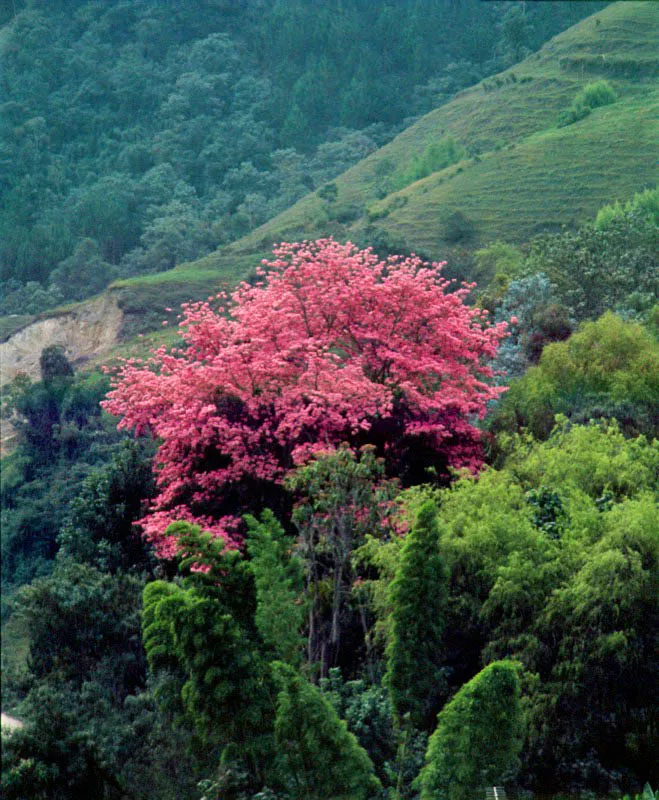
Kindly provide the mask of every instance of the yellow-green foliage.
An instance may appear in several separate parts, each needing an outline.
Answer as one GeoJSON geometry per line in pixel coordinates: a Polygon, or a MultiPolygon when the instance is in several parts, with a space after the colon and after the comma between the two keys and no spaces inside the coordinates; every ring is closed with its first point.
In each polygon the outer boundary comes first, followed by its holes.
{"type": "MultiPolygon", "coordinates": [[[[647,699],[635,689],[650,680],[657,667],[652,619],[656,619],[658,591],[659,519],[655,495],[659,448],[643,438],[625,439],[616,425],[571,426],[566,422],[544,443],[519,439],[501,470],[488,470],[477,479],[464,478],[442,493],[439,516],[444,526],[440,549],[451,571],[447,619],[446,666],[466,682],[489,659],[517,658],[529,673],[536,673],[524,702],[532,730],[526,756],[545,765],[549,779],[559,764],[585,758],[613,765],[602,744],[613,736],[622,743],[619,758],[645,763],[652,751],[652,735],[642,721],[648,712],[647,699]],[[461,654],[454,661],[452,646],[461,654]],[[471,668],[464,674],[465,658],[471,668]]],[[[445,765],[435,773],[439,780],[455,780],[445,765]]],[[[427,793],[427,797],[451,797],[449,787],[440,794],[427,793]]]]}
{"type": "Polygon", "coordinates": [[[306,609],[303,596],[304,576],[304,565],[299,557],[290,553],[290,542],[271,510],[266,509],[259,520],[249,514],[244,518],[249,532],[247,548],[251,558],[250,565],[254,578],[257,601],[255,622],[266,646],[271,648],[273,655],[289,664],[298,666],[302,659],[303,640],[301,635],[306,609]]]}
{"type": "Polygon", "coordinates": [[[617,98],[616,92],[607,80],[600,80],[588,84],[576,95],[570,108],[559,117],[559,125],[564,126],[572,124],[586,117],[593,109],[613,103],[617,98]]]}
{"type": "Polygon", "coordinates": [[[516,247],[503,241],[496,241],[474,253],[474,270],[470,278],[476,282],[478,287],[488,287],[478,295],[478,304],[491,310],[502,298],[505,294],[511,281],[521,276],[524,262],[522,252],[516,247]]]}
{"type": "Polygon", "coordinates": [[[465,148],[456,142],[452,137],[448,136],[428,144],[421,154],[413,156],[411,162],[393,179],[392,190],[398,190],[456,163],[466,156],[465,148]]]}
{"type": "Polygon", "coordinates": [[[594,224],[596,229],[603,231],[609,229],[614,221],[621,218],[630,213],[637,213],[651,220],[655,225],[659,225],[659,188],[652,188],[636,194],[628,201],[624,203],[617,202],[605,206],[598,211],[594,224]]]}
{"type": "Polygon", "coordinates": [[[513,429],[518,425],[526,427],[537,437],[544,438],[552,428],[555,414],[565,414],[577,422],[600,417],[616,417],[629,429],[653,435],[656,431],[656,401],[659,396],[659,344],[649,331],[639,324],[625,321],[610,312],[596,321],[584,323],[567,341],[551,344],[545,348],[538,366],[530,369],[522,378],[513,382],[494,418],[494,429],[513,429]]]}
{"type": "Polygon", "coordinates": [[[617,423],[613,422],[606,425],[572,425],[563,417],[547,442],[520,442],[505,462],[505,470],[523,486],[531,487],[543,484],[562,487],[562,491],[578,490],[594,500],[607,494],[616,499],[636,496],[639,492],[652,490],[659,472],[659,444],[642,436],[630,439],[624,437],[617,423]]]}

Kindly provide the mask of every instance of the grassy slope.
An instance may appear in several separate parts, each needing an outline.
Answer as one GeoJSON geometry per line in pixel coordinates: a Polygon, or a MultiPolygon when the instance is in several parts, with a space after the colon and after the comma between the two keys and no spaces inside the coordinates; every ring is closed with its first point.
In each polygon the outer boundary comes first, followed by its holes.
{"type": "Polygon", "coordinates": [[[451,102],[421,118],[391,142],[336,179],[338,201],[333,207],[313,193],[244,238],[204,258],[163,273],[116,282],[111,288],[128,315],[125,337],[158,327],[165,305],[174,307],[190,297],[201,298],[248,275],[277,241],[333,235],[366,243],[382,238],[431,258],[441,258],[448,247],[446,220],[458,210],[471,222],[470,236],[460,244],[473,248],[497,238],[521,242],[539,231],[590,220],[600,206],[616,198],[625,199],[638,190],[657,181],[656,165],[659,97],[659,61],[655,52],[659,29],[659,5],[649,1],[616,3],[564,32],[520,64],[457,95],[451,102]],[[403,170],[432,140],[451,135],[476,156],[380,199],[377,195],[377,172],[388,164],[393,171],[403,170]],[[599,78],[609,79],[618,93],[617,102],[568,127],[557,130],[555,121],[584,85],[599,78]],[[348,222],[336,221],[337,211],[352,207],[355,218],[348,222]]]}
{"type": "Polygon", "coordinates": [[[329,233],[366,240],[382,232],[392,240],[432,256],[440,256],[448,243],[444,223],[452,212],[460,210],[475,226],[471,246],[498,238],[523,242],[540,229],[589,220],[601,205],[615,198],[623,198],[657,180],[656,159],[659,60],[656,56],[656,43],[659,32],[659,5],[649,2],[616,3],[554,38],[537,53],[503,73],[459,94],[453,101],[423,117],[387,145],[336,179],[339,205],[360,204],[377,220],[369,222],[366,214],[348,226],[327,223],[327,205],[314,193],[229,248],[234,251],[264,250],[271,241],[329,233]],[[386,160],[400,170],[432,140],[451,135],[480,159],[470,159],[378,200],[376,193],[376,170],[386,160]],[[610,81],[620,97],[614,105],[596,110],[587,118],[562,130],[555,127],[556,119],[584,85],[602,77],[610,81]]]}

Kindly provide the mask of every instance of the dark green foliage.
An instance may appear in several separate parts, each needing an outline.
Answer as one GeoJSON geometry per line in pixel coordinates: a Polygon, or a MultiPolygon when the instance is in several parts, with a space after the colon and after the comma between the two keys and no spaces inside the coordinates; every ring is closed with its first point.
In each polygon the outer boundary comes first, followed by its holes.
{"type": "MultiPolygon", "coordinates": [[[[321,5],[291,0],[265,0],[256,11],[249,3],[142,3],[132,0],[108,4],[14,1],[2,39],[3,148],[0,187],[4,198],[0,232],[1,277],[8,290],[2,299],[3,313],[38,312],[63,301],[94,295],[116,277],[156,272],[203,255],[257,227],[314,188],[323,185],[391,137],[410,115],[423,113],[443,103],[461,89],[498,70],[601,5],[571,2],[551,11],[533,3],[522,13],[470,0],[457,4],[439,0],[417,0],[404,4],[365,4],[359,0],[321,5]]],[[[355,211],[349,205],[338,217],[348,220],[355,211]]]]}
{"type": "Polygon", "coordinates": [[[444,228],[443,237],[449,244],[454,245],[458,243],[463,244],[471,239],[475,232],[474,224],[462,211],[456,210],[448,216],[444,224],[444,228]]]}
{"type": "Polygon", "coordinates": [[[55,345],[44,348],[41,353],[39,362],[42,381],[48,386],[53,384],[58,379],[65,379],[73,376],[74,372],[72,365],[67,358],[63,347],[59,345],[55,345]]]}
{"type": "Polygon", "coordinates": [[[89,731],[79,731],[75,712],[69,705],[71,697],[44,684],[31,698],[33,714],[31,724],[3,739],[2,756],[2,795],[5,800],[24,800],[29,797],[33,800],[88,800],[92,798],[105,798],[117,800],[125,796],[123,788],[109,771],[89,731]]]}
{"type": "Polygon", "coordinates": [[[58,538],[58,543],[63,552],[80,562],[91,564],[106,571],[114,572],[118,570],[142,569],[151,565],[147,546],[134,523],[142,514],[145,503],[154,493],[154,481],[147,447],[141,442],[125,441],[108,465],[96,471],[83,481],[80,493],[71,503],[70,518],[58,538]]]}
{"type": "Polygon", "coordinates": [[[15,612],[24,618],[29,635],[29,669],[36,681],[47,679],[67,683],[78,688],[91,679],[110,687],[119,701],[142,685],[145,679],[145,661],[139,634],[139,609],[143,580],[123,575],[114,577],[100,572],[91,567],[62,560],[51,576],[37,580],[20,591],[15,600],[15,612]]]}
{"type": "Polygon", "coordinates": [[[277,700],[277,710],[275,722],[275,737],[277,748],[277,771],[279,781],[293,800],[365,800],[377,797],[380,785],[369,757],[320,690],[295,673],[290,667],[276,662],[273,667],[280,690],[277,700]]]}
{"type": "Polygon", "coordinates": [[[304,565],[300,558],[292,553],[293,541],[285,532],[272,513],[266,509],[259,520],[250,516],[246,517],[249,534],[247,548],[251,557],[250,564],[254,577],[257,600],[255,623],[264,642],[272,651],[275,657],[294,666],[298,666],[302,657],[303,639],[301,633],[306,611],[303,594],[304,582],[304,565]]]}
{"type": "Polygon", "coordinates": [[[627,313],[646,310],[655,302],[659,289],[657,254],[659,250],[659,237],[657,225],[645,208],[633,206],[629,211],[613,215],[606,225],[582,227],[578,230],[540,236],[532,241],[525,269],[529,273],[543,272],[554,286],[560,301],[568,307],[577,320],[594,319],[607,311],[618,309],[627,313]]]}
{"type": "Polygon", "coordinates": [[[385,688],[377,684],[369,685],[362,679],[343,682],[339,668],[331,668],[327,677],[319,680],[319,687],[336,711],[340,718],[345,720],[349,729],[356,737],[376,766],[379,775],[384,763],[395,755],[396,736],[392,711],[387,692],[385,688]]]}
{"type": "Polygon", "coordinates": [[[546,487],[542,486],[537,489],[530,489],[526,494],[527,502],[535,509],[534,516],[534,524],[552,538],[559,538],[562,531],[562,523],[564,516],[563,504],[558,493],[546,487]]]}
{"type": "MultiPolygon", "coordinates": [[[[143,800],[153,796],[169,800],[179,800],[179,791],[190,791],[198,764],[184,752],[189,731],[175,732],[157,712],[146,688],[146,662],[140,638],[140,609],[143,578],[105,574],[87,566],[60,559],[51,577],[37,581],[17,594],[13,602],[14,612],[10,622],[15,631],[26,631],[29,656],[20,685],[13,676],[4,673],[4,655],[3,651],[3,703],[26,695],[17,714],[27,725],[8,741],[3,737],[3,796],[51,798],[128,797],[143,800]]],[[[6,640],[3,629],[3,647],[20,648],[21,642],[15,636],[6,640]]]]}
{"type": "Polygon", "coordinates": [[[419,783],[422,800],[468,800],[484,792],[486,786],[500,785],[513,776],[519,765],[518,757],[523,741],[523,727],[520,697],[519,665],[506,661],[499,661],[489,665],[460,690],[438,716],[437,728],[429,741],[426,764],[420,774],[419,783]]]}
{"type": "Polygon", "coordinates": [[[3,398],[3,416],[10,419],[17,434],[18,447],[2,464],[2,580],[5,587],[9,584],[19,585],[49,570],[57,549],[56,538],[69,515],[69,505],[80,491],[81,483],[99,463],[109,458],[112,450],[121,439],[109,417],[102,414],[99,405],[109,387],[108,378],[98,373],[74,375],[67,359],[58,348],[47,348],[42,357],[43,381],[36,383],[17,379],[3,398]]]}
{"type": "Polygon", "coordinates": [[[435,506],[430,501],[421,507],[414,525],[408,534],[400,554],[400,562],[389,591],[391,613],[385,682],[388,687],[392,704],[400,720],[407,716],[415,726],[429,729],[439,707],[439,702],[446,692],[446,680],[443,665],[443,636],[445,624],[448,584],[448,572],[440,551],[440,530],[435,506]]]}

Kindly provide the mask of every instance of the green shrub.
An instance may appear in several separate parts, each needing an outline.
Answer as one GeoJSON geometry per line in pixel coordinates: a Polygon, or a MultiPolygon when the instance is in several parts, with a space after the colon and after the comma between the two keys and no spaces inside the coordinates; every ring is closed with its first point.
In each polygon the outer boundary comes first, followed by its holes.
{"type": "Polygon", "coordinates": [[[584,118],[591,113],[593,109],[613,103],[617,98],[617,94],[611,85],[606,80],[601,80],[588,84],[578,93],[574,99],[571,107],[560,115],[558,123],[558,127],[564,127],[574,123],[584,118]]]}
{"type": "Polygon", "coordinates": [[[586,85],[577,95],[574,102],[575,106],[584,105],[592,109],[613,103],[617,99],[617,95],[615,91],[608,81],[604,80],[600,80],[586,85]]]}
{"type": "Polygon", "coordinates": [[[398,175],[394,181],[394,189],[399,190],[415,182],[456,163],[466,156],[466,149],[451,137],[447,136],[436,142],[432,142],[427,145],[422,155],[413,157],[412,161],[403,172],[398,175]]]}
{"type": "Polygon", "coordinates": [[[591,418],[616,418],[627,435],[642,433],[652,436],[657,434],[656,401],[659,391],[659,349],[652,335],[642,325],[625,321],[609,312],[596,321],[586,323],[566,341],[550,344],[544,349],[538,365],[529,369],[525,376],[513,382],[492,419],[491,426],[495,431],[510,430],[524,426],[537,438],[546,440],[553,426],[555,414],[565,414],[574,422],[586,422],[591,418]]]}
{"type": "Polygon", "coordinates": [[[380,783],[375,775],[372,762],[353,734],[348,731],[346,723],[341,719],[329,701],[318,688],[296,674],[292,668],[276,661],[272,666],[280,690],[277,699],[275,727],[278,772],[282,786],[293,800],[365,800],[379,795],[380,783]]]}
{"type": "Polygon", "coordinates": [[[636,213],[647,219],[655,225],[659,225],[659,191],[656,187],[635,194],[632,199],[623,204],[618,201],[605,206],[600,209],[595,220],[594,227],[600,231],[609,230],[616,221],[623,220],[626,215],[636,213]]]}
{"type": "Polygon", "coordinates": [[[519,764],[518,758],[523,738],[523,718],[520,703],[519,665],[509,661],[497,661],[486,667],[459,691],[438,716],[438,726],[430,740],[425,765],[418,777],[422,800],[469,800],[483,794],[485,786],[491,786],[514,774],[519,764]]]}

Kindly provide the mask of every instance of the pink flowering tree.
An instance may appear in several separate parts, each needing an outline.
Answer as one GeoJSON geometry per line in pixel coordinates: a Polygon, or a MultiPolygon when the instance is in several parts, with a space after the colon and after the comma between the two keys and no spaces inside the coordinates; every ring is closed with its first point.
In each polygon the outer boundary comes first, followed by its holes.
{"type": "Polygon", "coordinates": [[[235,543],[237,516],[267,499],[267,487],[279,486],[288,472],[317,453],[346,442],[354,447],[373,444],[391,472],[407,483],[423,478],[426,466],[478,468],[481,462],[479,433],[473,422],[504,389],[492,385],[490,363],[505,332],[505,324],[488,325],[486,312],[465,304],[471,285],[451,292],[438,264],[428,264],[415,257],[381,260],[371,251],[329,240],[277,246],[274,261],[264,261],[256,285],[242,284],[231,294],[184,306],[179,326],[186,346],[172,352],[160,348],[146,361],[128,360],[120,367],[104,407],[121,418],[119,426],[157,437],[161,442],[156,460],[159,492],[150,513],[141,523],[162,557],[173,555],[177,544],[163,532],[174,519],[196,522],[235,543]]]}

